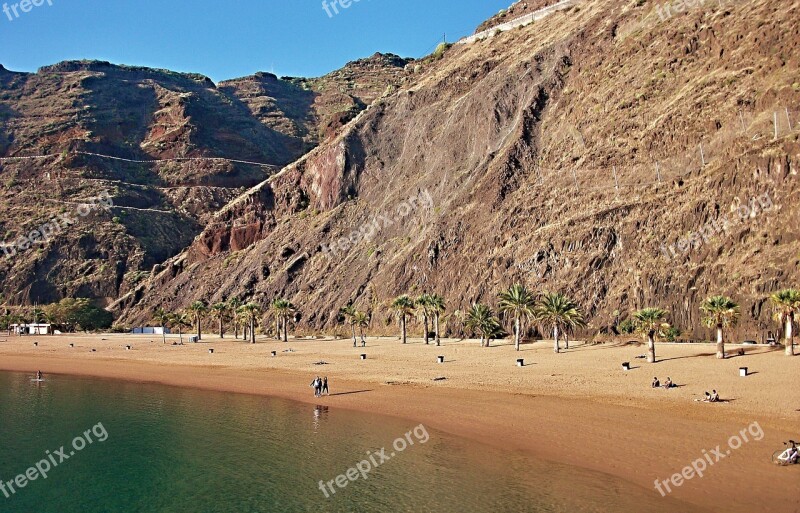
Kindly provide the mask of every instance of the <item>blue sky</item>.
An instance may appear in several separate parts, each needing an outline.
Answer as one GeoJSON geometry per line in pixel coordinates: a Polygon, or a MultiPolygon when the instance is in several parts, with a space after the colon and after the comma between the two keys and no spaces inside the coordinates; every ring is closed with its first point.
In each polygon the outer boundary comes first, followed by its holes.
{"type": "Polygon", "coordinates": [[[258,71],[272,71],[281,76],[319,76],[343,66],[346,62],[371,55],[377,51],[394,53],[417,58],[430,52],[445,32],[449,41],[471,34],[479,23],[511,4],[513,0],[363,0],[353,3],[346,9],[337,4],[339,14],[331,7],[324,9],[321,0],[0,0],[0,25],[0,64],[14,71],[34,71],[40,66],[73,59],[94,59],[205,74],[216,81],[248,75],[258,71]],[[27,1],[43,4],[36,7],[27,1]]]}

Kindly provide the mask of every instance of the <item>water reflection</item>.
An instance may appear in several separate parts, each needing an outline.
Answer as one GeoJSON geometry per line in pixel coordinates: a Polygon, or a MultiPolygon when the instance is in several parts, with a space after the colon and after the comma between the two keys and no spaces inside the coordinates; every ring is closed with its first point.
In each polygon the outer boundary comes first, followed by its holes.
{"type": "Polygon", "coordinates": [[[317,431],[320,425],[323,420],[327,419],[329,411],[329,407],[322,405],[317,405],[314,409],[314,417],[313,424],[314,432],[318,432],[317,431]]]}

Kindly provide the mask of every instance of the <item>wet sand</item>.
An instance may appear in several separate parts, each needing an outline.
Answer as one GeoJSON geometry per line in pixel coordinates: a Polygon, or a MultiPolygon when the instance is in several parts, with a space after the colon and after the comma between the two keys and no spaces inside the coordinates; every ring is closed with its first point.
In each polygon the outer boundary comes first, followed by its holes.
{"type": "Polygon", "coordinates": [[[790,358],[768,347],[745,347],[747,354],[722,361],[715,359],[713,345],[658,344],[659,362],[653,365],[635,357],[646,351],[639,345],[578,345],[556,356],[549,341],[526,344],[518,354],[506,340],[491,348],[480,348],[477,341],[443,341],[443,347],[427,346],[417,339],[404,346],[395,338],[368,339],[367,348],[352,348],[352,340],[291,340],[286,343],[261,338],[257,345],[205,335],[202,344],[169,345],[178,338],[170,335],[165,346],[159,336],[139,335],[0,337],[0,370],[81,375],[241,393],[259,394],[404,418],[455,435],[620,477],[660,497],[653,481],[666,480],[720,445],[722,460],[708,465],[703,478],[694,477],[671,489],[670,497],[713,511],[757,511],[800,512],[800,465],[786,469],[770,464],[770,456],[787,438],[799,439],[800,391],[797,386],[800,358],[790,358]],[[309,384],[315,375],[328,376],[332,395],[315,399],[309,384]],[[669,390],[649,388],[654,375],[664,381],[669,375],[680,387],[669,390]],[[749,441],[727,454],[729,439],[746,428],[749,441]],[[727,402],[712,404],[695,402],[714,387],[727,402]],[[752,375],[740,378],[738,368],[747,365],[752,375]],[[632,371],[622,371],[621,362],[631,361],[632,371]],[[516,358],[525,358],[525,367],[516,367],[516,358]],[[445,363],[437,364],[436,356],[445,355],[445,363]]]}

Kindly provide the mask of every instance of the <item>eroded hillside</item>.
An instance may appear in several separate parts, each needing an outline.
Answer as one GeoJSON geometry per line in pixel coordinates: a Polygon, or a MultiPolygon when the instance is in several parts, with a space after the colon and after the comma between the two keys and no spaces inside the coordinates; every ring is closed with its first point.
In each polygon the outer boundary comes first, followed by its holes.
{"type": "Polygon", "coordinates": [[[251,91],[228,84],[218,87],[205,76],[87,61],[73,61],[45,67],[34,74],[10,72],[0,66],[0,179],[4,189],[0,201],[0,229],[7,258],[0,259],[0,277],[3,281],[3,301],[11,304],[44,303],[70,296],[90,297],[108,303],[138,284],[156,265],[182,251],[197,236],[214,213],[244,192],[315,146],[334,119],[348,120],[389,87],[402,81],[406,61],[395,56],[377,55],[301,87],[288,80],[268,79],[264,74],[240,81],[264,80],[255,99],[251,91]],[[111,197],[111,207],[98,210],[48,237],[22,249],[19,241],[61,214],[74,214],[78,206],[103,192],[111,197]],[[350,103],[341,103],[342,90],[351,93],[350,103]],[[21,158],[46,154],[47,158],[21,158]]]}
{"type": "Polygon", "coordinates": [[[350,301],[377,314],[372,330],[392,331],[390,313],[377,307],[398,294],[435,291],[446,296],[450,311],[465,308],[476,299],[493,303],[498,290],[520,280],[535,289],[563,290],[577,299],[590,314],[592,331],[604,329],[633,309],[657,304],[671,311],[673,323],[684,329],[699,328],[698,303],[712,292],[733,295],[743,306],[742,337],[772,326],[764,298],[776,288],[798,284],[798,127],[784,123],[777,139],[770,137],[772,114],[784,106],[798,118],[798,6],[795,2],[754,0],[692,9],[661,21],[652,2],[586,2],[537,22],[470,45],[455,45],[439,60],[423,61],[414,79],[358,116],[336,137],[224,208],[194,244],[116,305],[126,323],[145,321],[156,306],[176,310],[198,299],[214,302],[237,296],[266,305],[274,297],[287,297],[301,309],[300,329],[335,329],[338,308],[350,301]],[[726,216],[736,221],[688,251],[664,250],[726,216]],[[381,222],[369,240],[337,243],[384,214],[392,223],[381,222]],[[429,192],[433,204],[402,212],[405,199],[429,192]],[[753,207],[738,219],[742,203],[753,207]]]}

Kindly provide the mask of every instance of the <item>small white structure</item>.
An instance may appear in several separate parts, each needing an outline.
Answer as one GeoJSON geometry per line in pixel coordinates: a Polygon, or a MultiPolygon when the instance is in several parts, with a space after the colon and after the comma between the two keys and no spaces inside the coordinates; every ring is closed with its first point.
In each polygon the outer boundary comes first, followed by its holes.
{"type": "Polygon", "coordinates": [[[46,335],[52,333],[52,324],[36,323],[38,324],[12,324],[10,327],[12,333],[19,335],[46,335]]]}
{"type": "Polygon", "coordinates": [[[155,327],[137,327],[132,330],[132,334],[158,335],[171,334],[169,328],[155,327]]]}

